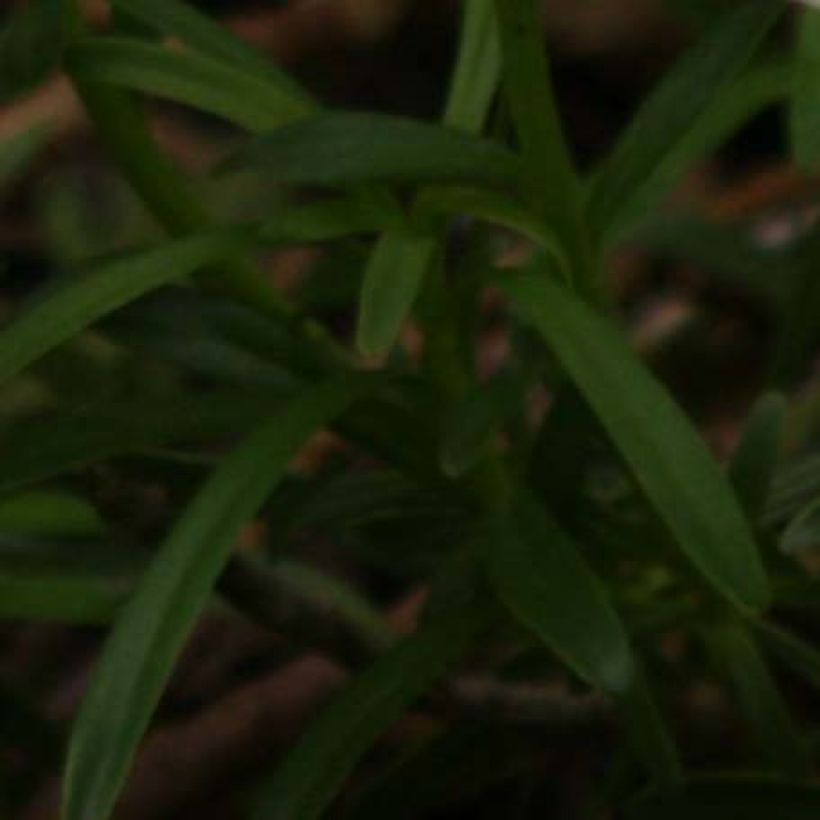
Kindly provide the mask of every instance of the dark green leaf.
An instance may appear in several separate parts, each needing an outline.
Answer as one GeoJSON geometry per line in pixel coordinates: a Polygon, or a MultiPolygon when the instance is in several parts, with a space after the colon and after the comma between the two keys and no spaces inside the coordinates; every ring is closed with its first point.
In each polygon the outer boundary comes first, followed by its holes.
{"type": "Polygon", "coordinates": [[[297,747],[284,761],[273,780],[264,788],[254,816],[255,820],[314,820],[323,814],[361,757],[382,731],[393,722],[464,654],[484,628],[485,618],[476,612],[462,612],[424,627],[412,637],[405,640],[352,682],[331,704],[306,733],[297,747]]]}
{"type": "Polygon", "coordinates": [[[791,518],[820,494],[820,454],[811,454],[785,465],[776,474],[765,515],[765,523],[770,524],[780,523],[791,518]]]}
{"type": "Polygon", "coordinates": [[[137,39],[99,36],[73,44],[66,56],[66,65],[72,76],[85,83],[100,83],[148,93],[220,116],[252,132],[265,132],[308,114],[313,108],[303,100],[294,98],[289,89],[283,88],[264,75],[255,74],[242,67],[198,54],[175,51],[137,39]]]}
{"type": "Polygon", "coordinates": [[[379,241],[368,262],[362,289],[357,330],[357,345],[361,352],[367,355],[378,355],[387,352],[392,346],[418,295],[425,274],[438,244],[437,240],[428,236],[414,234],[398,229],[386,233],[379,241]]]}
{"type": "MultiPolygon", "coordinates": [[[[691,161],[693,151],[680,151],[683,140],[692,140],[691,132],[695,128],[724,133],[727,122],[725,107],[727,100],[720,93],[741,71],[786,7],[782,0],[747,0],[731,10],[692,47],[662,81],[633,120],[604,164],[592,187],[589,204],[590,219],[598,236],[605,237],[617,231],[650,203],[656,194],[653,190],[661,176],[663,189],[667,191],[670,168],[679,176],[680,166],[691,161]]],[[[700,137],[695,156],[699,156],[705,141],[700,137]]]]}
{"type": "Polygon", "coordinates": [[[572,669],[585,680],[610,692],[624,692],[633,682],[634,664],[628,638],[603,586],[589,568],[572,541],[533,500],[526,499],[507,516],[491,521],[482,545],[484,562],[491,582],[500,598],[516,618],[529,628],[572,669]]]}
{"type": "Polygon", "coordinates": [[[741,777],[693,780],[683,789],[650,794],[634,802],[626,813],[630,820],[737,820],[814,820],[820,812],[820,789],[789,782],[749,776],[741,777]]]}
{"type": "Polygon", "coordinates": [[[307,101],[307,94],[293,79],[279,69],[266,57],[231,32],[229,28],[214,21],[194,7],[179,0],[112,0],[113,8],[126,13],[149,27],[179,38],[189,46],[205,55],[235,64],[280,86],[283,91],[297,100],[307,101]]]}
{"type": "Polygon", "coordinates": [[[24,535],[47,536],[89,536],[102,534],[105,530],[105,525],[94,507],[82,498],[64,493],[53,491],[31,491],[0,500],[0,532],[24,535]]]}
{"type": "Polygon", "coordinates": [[[174,661],[205,602],[241,530],[284,475],[290,461],[309,437],[334,419],[354,397],[352,388],[336,384],[318,387],[302,395],[255,432],[219,467],[178,521],[148,569],[111,634],[72,733],[64,790],[65,820],[104,820],[110,815],[135,750],[171,672],[174,661]]]}
{"type": "Polygon", "coordinates": [[[802,510],[789,524],[780,539],[780,547],[783,552],[789,555],[796,555],[817,550],[820,546],[820,496],[802,510]]]}
{"type": "Polygon", "coordinates": [[[754,407],[745,425],[742,436],[729,464],[728,475],[740,502],[750,520],[757,520],[765,508],[779,456],[785,415],[787,407],[785,399],[781,394],[772,393],[761,398],[754,407]]]}
{"type": "Polygon", "coordinates": [[[742,623],[729,623],[712,628],[706,637],[713,650],[716,662],[723,667],[730,681],[742,715],[749,723],[756,742],[772,770],[788,776],[804,777],[808,772],[808,751],[789,712],[786,704],[752,636],[742,623]]]}
{"type": "Polygon", "coordinates": [[[76,408],[64,414],[29,421],[9,427],[0,438],[0,493],[26,486],[93,463],[120,456],[150,453],[161,448],[239,434],[259,423],[283,403],[284,396],[277,393],[250,393],[244,392],[208,393],[185,398],[141,399],[135,401],[76,408]]]}
{"type": "Polygon", "coordinates": [[[820,162],[820,10],[805,7],[800,15],[796,66],[794,80],[790,123],[793,152],[797,163],[808,170],[816,170],[820,162]]]}
{"type": "Polygon", "coordinates": [[[0,333],[0,384],[6,382],[26,367],[100,318],[161,285],[183,278],[204,266],[233,256],[247,247],[244,238],[235,232],[224,232],[216,234],[177,241],[100,266],[84,275],[72,278],[34,304],[19,318],[0,333]]]}
{"type": "Polygon", "coordinates": [[[47,77],[59,62],[64,41],[66,20],[61,0],[33,0],[14,9],[0,32],[0,102],[4,102],[35,87],[47,77]]]}
{"type": "Polygon", "coordinates": [[[316,115],[283,127],[251,142],[225,163],[224,168],[234,170],[251,167],[269,172],[278,182],[308,185],[345,185],[374,182],[405,184],[478,182],[494,186],[514,186],[519,179],[520,167],[516,156],[498,145],[453,129],[405,118],[368,113],[330,112],[316,115]]]}
{"type": "Polygon", "coordinates": [[[738,605],[754,610],[766,607],[769,599],[768,583],[754,539],[730,486],[703,442],[670,396],[638,361],[618,331],[562,287],[540,275],[506,277],[500,281],[517,309],[542,335],[592,408],[631,470],[635,478],[687,556],[722,593],[738,605]]]}

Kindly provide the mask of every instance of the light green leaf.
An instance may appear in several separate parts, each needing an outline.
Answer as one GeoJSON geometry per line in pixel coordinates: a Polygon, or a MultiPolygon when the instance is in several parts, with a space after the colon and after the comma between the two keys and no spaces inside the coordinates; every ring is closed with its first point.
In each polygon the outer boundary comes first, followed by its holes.
{"type": "Polygon", "coordinates": [[[692,131],[696,129],[723,134],[728,124],[747,109],[746,103],[728,119],[724,107],[730,99],[720,93],[743,69],[786,7],[782,0],[746,0],[732,9],[716,22],[665,77],[632,121],[605,162],[593,184],[589,201],[589,217],[595,233],[602,238],[622,229],[623,224],[633,219],[636,211],[644,211],[657,194],[656,185],[668,191],[668,179],[679,175],[682,166],[701,154],[701,149],[713,140],[694,139],[698,152],[680,148],[685,140],[693,140],[692,131]]]}
{"type": "Polygon", "coordinates": [[[754,610],[764,608],[769,600],[768,581],[753,538],[735,495],[704,443],[666,391],[638,361],[620,332],[562,287],[535,273],[501,278],[498,282],[509,295],[516,310],[542,335],[587,401],[631,470],[634,477],[686,555],[721,593],[739,606],[754,610]]]}
{"type": "Polygon", "coordinates": [[[362,287],[357,333],[357,345],[360,351],[367,355],[378,355],[387,352],[393,344],[414,303],[438,243],[435,238],[407,232],[403,228],[386,232],[379,241],[368,262],[362,287]]]}
{"type": "Polygon", "coordinates": [[[798,164],[807,170],[816,170],[820,162],[820,10],[805,7],[801,12],[797,48],[797,58],[792,95],[792,104],[790,110],[790,128],[794,157],[798,164]]]}
{"type": "Polygon", "coordinates": [[[786,555],[794,555],[817,550],[820,546],[820,496],[804,508],[789,524],[780,539],[780,548],[786,555]]]}
{"type": "Polygon", "coordinates": [[[773,771],[789,776],[805,777],[809,769],[808,751],[754,639],[743,624],[731,622],[712,628],[705,637],[713,651],[716,662],[723,667],[730,681],[741,712],[750,725],[753,736],[773,771]]]}
{"type": "Polygon", "coordinates": [[[179,38],[189,46],[207,56],[234,64],[279,85],[284,93],[303,102],[308,102],[308,94],[293,79],[275,66],[268,58],[231,32],[227,27],[216,22],[192,6],[179,0],[112,0],[112,7],[127,14],[154,29],[179,38]]]}
{"type": "Polygon", "coordinates": [[[64,42],[66,21],[61,0],[31,0],[31,2],[13,9],[0,32],[0,102],[4,102],[31,89],[43,81],[58,64],[64,42]]]}
{"type": "Polygon", "coordinates": [[[147,93],[214,114],[254,133],[265,132],[306,115],[313,109],[305,100],[295,99],[290,92],[264,76],[201,54],[181,52],[134,38],[98,36],[74,43],[66,54],[66,65],[72,76],[85,83],[99,83],[147,93]]]}
{"type": "Polygon", "coordinates": [[[383,730],[393,722],[464,654],[485,627],[485,618],[475,610],[433,622],[397,646],[351,683],[330,705],[308,730],[294,751],[289,754],[271,782],[264,788],[253,818],[257,820],[314,820],[323,814],[359,760],[383,730]]]}
{"type": "Polygon", "coordinates": [[[745,425],[742,436],[729,464],[728,475],[740,502],[750,520],[757,520],[765,508],[769,495],[780,451],[781,440],[787,406],[782,394],[772,393],[762,397],[755,405],[745,425]]]}
{"type": "Polygon", "coordinates": [[[15,321],[0,332],[0,384],[6,382],[26,367],[100,318],[157,287],[182,278],[209,264],[228,258],[243,250],[247,244],[241,233],[225,231],[211,235],[180,240],[100,266],[84,275],[71,278],[34,304],[15,321]]]}
{"type": "Polygon", "coordinates": [[[627,811],[628,820],[726,820],[814,820],[820,813],[820,789],[795,783],[769,778],[737,776],[732,777],[691,780],[683,789],[652,793],[634,801],[627,811]]]}
{"type": "Polygon", "coordinates": [[[64,815],[67,820],[104,820],[109,817],[133,756],[181,648],[246,522],[251,518],[284,475],[290,461],[307,440],[341,413],[356,394],[351,386],[328,384],[307,391],[246,439],[215,472],[183,514],[153,560],[111,634],[72,733],[64,789],[64,815]]]}
{"type": "Polygon", "coordinates": [[[590,569],[572,541],[534,500],[525,499],[510,514],[489,522],[487,535],[482,540],[482,555],[489,578],[500,599],[517,619],[529,628],[556,654],[583,679],[609,692],[622,693],[632,684],[635,669],[628,638],[603,586],[590,569]]]}
{"type": "Polygon", "coordinates": [[[250,142],[224,164],[226,170],[249,168],[264,170],[281,183],[312,185],[347,185],[380,182],[402,184],[477,182],[493,186],[516,186],[521,168],[516,156],[499,145],[454,129],[407,118],[378,114],[327,111],[285,126],[250,142]]]}

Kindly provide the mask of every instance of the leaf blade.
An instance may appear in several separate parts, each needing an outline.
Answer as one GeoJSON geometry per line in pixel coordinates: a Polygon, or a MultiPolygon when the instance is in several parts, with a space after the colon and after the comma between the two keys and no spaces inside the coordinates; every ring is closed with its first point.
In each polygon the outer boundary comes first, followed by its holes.
{"type": "Polygon", "coordinates": [[[201,609],[244,523],[250,518],[284,474],[290,460],[311,434],[325,426],[354,399],[350,386],[326,383],[304,394],[249,437],[212,476],[177,523],[121,615],[111,635],[72,734],[64,790],[64,812],[67,820],[102,820],[110,815],[136,746],[146,726],[185,637],[201,609]]]}
{"type": "Polygon", "coordinates": [[[634,662],[626,633],[601,583],[591,571],[573,543],[534,501],[527,500],[507,518],[491,521],[489,536],[483,540],[483,561],[491,582],[500,598],[515,617],[539,636],[549,648],[585,680],[610,692],[621,693],[628,689],[635,673],[634,662]]]}
{"type": "Polygon", "coordinates": [[[690,560],[721,593],[741,608],[762,609],[769,600],[768,582],[754,540],[731,488],[702,441],[662,386],[644,369],[616,330],[563,288],[541,276],[530,274],[505,278],[500,282],[518,312],[542,335],[593,409],[646,495],[690,560]]]}
{"type": "Polygon", "coordinates": [[[475,611],[459,613],[424,627],[412,637],[404,641],[373,665],[336,698],[307,732],[295,750],[286,759],[269,785],[264,790],[253,818],[258,820],[313,820],[320,817],[360,757],[387,725],[400,716],[401,712],[466,651],[483,628],[485,619],[475,611]]]}

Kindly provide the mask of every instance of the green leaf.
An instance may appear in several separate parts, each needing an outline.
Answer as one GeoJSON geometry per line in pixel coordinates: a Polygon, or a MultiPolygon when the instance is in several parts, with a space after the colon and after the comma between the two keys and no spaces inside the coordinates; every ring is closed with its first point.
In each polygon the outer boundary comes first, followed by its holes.
{"type": "Polygon", "coordinates": [[[790,112],[790,128],[793,152],[796,162],[806,170],[816,170],[820,162],[820,11],[805,7],[800,14],[796,64],[790,112]]]}
{"type": "Polygon", "coordinates": [[[443,473],[449,477],[455,479],[463,476],[478,464],[487,453],[491,445],[495,433],[498,413],[495,403],[485,388],[477,387],[464,396],[463,400],[455,405],[443,430],[439,456],[443,473]]]}
{"type": "Polygon", "coordinates": [[[405,184],[478,182],[492,186],[511,187],[517,183],[521,167],[515,155],[495,143],[472,136],[458,130],[407,118],[378,114],[327,111],[288,125],[250,142],[224,164],[222,169],[233,170],[246,168],[261,169],[283,183],[310,185],[347,185],[378,182],[405,184]]]}
{"type": "Polygon", "coordinates": [[[526,498],[510,514],[489,522],[487,535],[482,540],[482,554],[488,576],[499,597],[515,617],[530,629],[557,655],[583,679],[609,692],[624,692],[632,683],[635,670],[628,638],[603,586],[588,566],[570,539],[535,501],[526,498]]]}
{"type": "Polygon", "coordinates": [[[785,465],[776,474],[766,511],[764,520],[767,525],[781,523],[791,518],[820,494],[820,454],[811,454],[785,465]]]}
{"type": "Polygon", "coordinates": [[[468,0],[463,4],[464,16],[461,28],[461,42],[457,62],[453,72],[446,108],[443,118],[444,124],[473,133],[480,133],[483,128],[491,102],[497,91],[501,68],[501,48],[494,10],[493,0],[468,0]]]}
{"type": "Polygon", "coordinates": [[[820,496],[804,508],[789,524],[780,539],[780,548],[787,555],[796,555],[817,550],[820,546],[820,496]]]}
{"type": "Polygon", "coordinates": [[[732,777],[692,780],[682,789],[649,794],[633,802],[626,813],[629,820],[711,820],[813,820],[820,812],[820,789],[780,780],[740,776],[732,777]]]}
{"type": "MultiPolygon", "coordinates": [[[[728,100],[720,93],[743,69],[786,7],[782,0],[747,0],[729,12],[711,27],[666,76],[635,117],[601,168],[590,193],[589,218],[598,237],[605,237],[622,228],[622,223],[633,218],[636,210],[642,211],[656,195],[651,189],[658,184],[658,175],[662,176],[664,189],[668,187],[669,161],[673,162],[676,176],[683,161],[691,160],[691,151],[680,151],[683,141],[692,139],[691,133],[694,128],[712,130],[712,117],[720,118],[725,127],[724,105],[728,100]]],[[[723,133],[725,128],[720,126],[716,131],[723,133]]]]}
{"type": "Polygon", "coordinates": [[[762,397],[755,405],[745,425],[741,439],[732,457],[728,470],[728,476],[741,504],[750,520],[757,520],[765,509],[778,460],[787,405],[782,394],[772,393],[762,397]]]}
{"type": "Polygon", "coordinates": [[[12,574],[0,569],[0,619],[33,622],[51,622],[65,624],[107,624],[113,619],[123,604],[130,587],[128,583],[98,572],[72,575],[12,574]]]}
{"type": "Polygon", "coordinates": [[[752,636],[742,623],[726,623],[711,629],[706,638],[712,649],[717,663],[723,667],[731,683],[741,712],[749,723],[757,744],[773,770],[788,776],[804,777],[809,771],[808,751],[771,674],[752,636]]]}
{"type": "Polygon", "coordinates": [[[179,652],[246,522],[251,518],[284,475],[290,461],[309,438],[343,411],[355,395],[351,385],[327,384],[304,393],[246,439],[215,472],[183,514],[155,557],[111,634],[72,733],[64,789],[65,820],[104,820],[110,815],[138,743],[148,723],[179,652]]]}
{"type": "Polygon", "coordinates": [[[14,9],[0,32],[0,102],[4,102],[37,86],[54,70],[59,62],[65,37],[65,19],[61,0],[33,0],[14,9]]]}
{"type": "Polygon", "coordinates": [[[646,495],[686,555],[721,593],[740,607],[755,610],[765,608],[769,599],[768,583],[755,542],[735,496],[705,444],[666,391],[638,361],[619,331],[561,286],[535,274],[505,277],[499,281],[519,313],[543,336],[566,371],[587,400],[646,495]]]}
{"type": "Polygon", "coordinates": [[[194,7],[178,0],[112,0],[112,7],[127,14],[151,28],[180,39],[189,46],[207,56],[231,63],[280,86],[285,94],[303,102],[308,101],[308,94],[292,78],[277,67],[264,55],[250,46],[226,27],[214,21],[194,7]]]}
{"type": "Polygon", "coordinates": [[[57,536],[82,536],[101,535],[105,530],[105,525],[94,507],[82,498],[64,493],[49,491],[31,491],[0,500],[0,532],[24,535],[57,536]]]}
{"type": "Polygon", "coordinates": [[[69,279],[26,311],[22,316],[0,332],[0,384],[5,383],[26,367],[100,318],[157,287],[182,278],[211,263],[228,258],[243,250],[247,244],[240,233],[226,232],[180,240],[100,266],[84,275],[69,279]]]}
{"type": "Polygon", "coordinates": [[[271,782],[264,787],[253,820],[313,820],[320,817],[332,801],[359,760],[383,730],[393,722],[467,651],[485,627],[485,617],[475,611],[467,611],[432,623],[398,645],[357,678],[336,698],[307,731],[294,751],[289,754],[271,782]]]}
{"type": "Polygon", "coordinates": [[[313,108],[303,100],[294,98],[289,91],[262,75],[250,72],[246,68],[198,54],[179,52],[134,38],[98,36],[74,43],[66,54],[66,65],[72,76],[85,83],[96,83],[139,91],[183,104],[216,115],[252,132],[258,133],[277,128],[284,123],[307,115],[313,108]]]}
{"type": "Polygon", "coordinates": [[[0,437],[3,458],[0,462],[0,493],[16,489],[107,459],[129,455],[149,454],[163,447],[211,440],[215,438],[240,434],[259,423],[281,406],[285,397],[279,393],[230,391],[156,400],[142,398],[128,402],[94,404],[93,408],[75,407],[59,415],[35,419],[11,426],[0,437]]]}
{"type": "Polygon", "coordinates": [[[392,347],[417,297],[425,274],[438,244],[437,240],[433,237],[411,233],[401,228],[385,233],[379,241],[367,264],[362,288],[357,329],[357,346],[364,355],[377,355],[385,353],[392,347]]]}

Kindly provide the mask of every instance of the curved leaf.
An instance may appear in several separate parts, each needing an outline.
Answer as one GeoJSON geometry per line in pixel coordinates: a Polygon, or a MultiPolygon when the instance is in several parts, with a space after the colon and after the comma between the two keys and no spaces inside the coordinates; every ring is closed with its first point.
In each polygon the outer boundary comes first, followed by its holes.
{"type": "Polygon", "coordinates": [[[66,55],[66,65],[72,76],[85,83],[98,83],[147,93],[217,115],[252,132],[265,132],[309,113],[312,106],[264,77],[228,63],[198,54],[179,52],[134,38],[97,36],[73,44],[66,55]]]}
{"type": "Polygon", "coordinates": [[[15,321],[0,332],[0,384],[6,382],[26,367],[100,318],[161,285],[180,279],[209,264],[232,256],[247,246],[241,234],[227,231],[178,241],[99,266],[85,274],[65,281],[49,294],[45,294],[15,321]]]}
{"type": "Polygon", "coordinates": [[[801,12],[797,51],[797,60],[792,93],[792,104],[790,110],[790,127],[793,151],[796,162],[807,170],[816,170],[820,161],[820,10],[805,7],[801,12]]]}
{"type": "Polygon", "coordinates": [[[534,501],[527,499],[508,515],[490,522],[487,537],[482,540],[483,560],[491,582],[500,598],[515,617],[541,638],[545,644],[582,678],[607,691],[621,693],[631,686],[635,670],[628,638],[603,586],[590,569],[571,540],[534,501]]]}
{"type": "Polygon", "coordinates": [[[307,391],[250,436],[213,474],[172,530],[122,614],[110,636],[72,733],[64,790],[64,815],[67,820],[104,820],[109,817],[139,741],[147,725],[183,643],[212,590],[215,581],[243,527],[282,478],[289,463],[307,439],[343,411],[355,395],[350,387],[334,383],[307,391]]]}
{"type": "Polygon", "coordinates": [[[722,107],[715,106],[720,91],[741,71],[784,10],[786,4],[780,0],[749,0],[739,4],[711,27],[666,76],[635,117],[604,164],[592,187],[589,204],[590,219],[597,234],[603,237],[619,226],[619,222],[634,209],[636,199],[646,196],[646,189],[653,185],[655,175],[693,128],[701,126],[701,117],[723,117],[722,107]]]}
{"type": "Polygon", "coordinates": [[[329,805],[358,761],[383,730],[399,717],[406,708],[468,650],[485,626],[485,618],[476,611],[468,611],[431,623],[390,651],[356,679],[330,705],[306,733],[297,747],[284,761],[273,780],[265,787],[253,816],[254,820],[316,820],[329,805]]]}
{"type": "Polygon", "coordinates": [[[755,543],[733,491],[700,437],[664,389],[639,362],[618,331],[569,292],[542,276],[532,274],[504,277],[500,282],[518,311],[542,335],[588,402],[632,471],[634,477],[687,556],[722,594],[739,606],[754,610],[764,608],[769,600],[768,581],[755,543]]]}
{"type": "Polygon", "coordinates": [[[223,165],[223,170],[236,170],[248,167],[264,170],[281,183],[316,185],[346,185],[379,182],[403,184],[478,182],[495,186],[515,186],[521,171],[517,156],[496,144],[454,129],[407,118],[378,114],[343,112],[326,112],[292,123],[254,140],[240,150],[223,165]]]}

